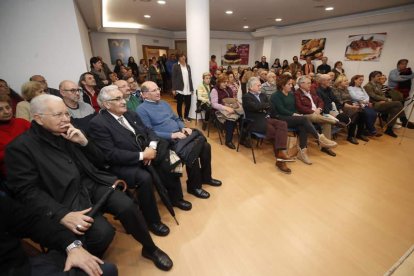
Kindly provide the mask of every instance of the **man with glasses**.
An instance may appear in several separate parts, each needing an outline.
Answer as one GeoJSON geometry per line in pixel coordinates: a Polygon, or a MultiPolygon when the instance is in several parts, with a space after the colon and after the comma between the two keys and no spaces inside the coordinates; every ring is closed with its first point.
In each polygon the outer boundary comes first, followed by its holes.
{"type": "Polygon", "coordinates": [[[91,206],[95,204],[108,192],[109,187],[118,179],[112,175],[97,168],[105,166],[105,161],[100,150],[78,129],[74,128],[70,123],[70,115],[62,99],[51,95],[41,95],[31,100],[31,110],[33,117],[31,128],[12,142],[6,149],[5,162],[7,173],[7,188],[15,198],[29,206],[34,210],[58,222],[83,239],[83,243],[93,255],[102,256],[114,237],[115,232],[113,227],[101,213],[106,212],[113,214],[120,221],[127,232],[143,245],[142,256],[152,260],[157,267],[163,270],[170,270],[173,264],[170,258],[155,245],[149,233],[144,219],[141,213],[134,203],[123,192],[116,190],[111,193],[102,207],[101,211],[93,218],[87,215],[91,210],[91,206]]]}
{"type": "Polygon", "coordinates": [[[86,131],[88,127],[89,122],[95,114],[95,110],[93,109],[91,105],[80,100],[81,96],[81,90],[76,83],[68,80],[63,80],[59,85],[60,94],[63,99],[63,101],[67,107],[70,114],[72,118],[72,122],[79,128],[86,131]]]}
{"type": "Polygon", "coordinates": [[[128,81],[123,80],[119,80],[114,83],[122,93],[127,105],[127,109],[130,111],[135,112],[136,109],[141,102],[138,98],[132,95],[131,91],[132,91],[131,87],[134,87],[135,80],[132,77],[128,79],[128,81]]]}
{"type": "Polygon", "coordinates": [[[165,236],[169,234],[169,228],[161,221],[153,191],[153,177],[148,170],[147,166],[153,165],[167,190],[173,205],[183,210],[190,210],[192,206],[190,202],[184,200],[179,177],[170,173],[169,154],[166,141],[160,140],[158,136],[149,128],[145,126],[135,112],[127,111],[126,102],[122,93],[115,84],[102,88],[99,94],[98,100],[101,107],[101,111],[90,123],[90,135],[105,155],[110,171],[121,179],[125,180],[130,188],[138,190],[135,196],[146,220],[150,231],[159,236],[165,236]],[[164,162],[168,157],[168,165],[164,162]]]}

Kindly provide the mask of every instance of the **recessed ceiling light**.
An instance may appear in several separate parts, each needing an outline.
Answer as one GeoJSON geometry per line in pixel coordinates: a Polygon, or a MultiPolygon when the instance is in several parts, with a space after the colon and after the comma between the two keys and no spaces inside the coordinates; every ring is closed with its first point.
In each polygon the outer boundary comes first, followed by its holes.
{"type": "Polygon", "coordinates": [[[248,29],[250,27],[246,25],[242,27],[245,29],[248,29]]]}
{"type": "Polygon", "coordinates": [[[162,0],[157,1],[157,3],[161,5],[167,4],[166,3],[166,1],[162,0]]]}
{"type": "Polygon", "coordinates": [[[325,9],[326,11],[330,11],[334,10],[334,7],[326,7],[325,9]]]}
{"type": "Polygon", "coordinates": [[[275,21],[278,22],[282,21],[282,18],[276,18],[275,21]]]}
{"type": "Polygon", "coordinates": [[[145,18],[151,18],[151,16],[149,15],[144,15],[145,18]]]}
{"type": "Polygon", "coordinates": [[[233,11],[229,10],[228,10],[224,13],[231,15],[229,14],[233,14],[233,11]]]}

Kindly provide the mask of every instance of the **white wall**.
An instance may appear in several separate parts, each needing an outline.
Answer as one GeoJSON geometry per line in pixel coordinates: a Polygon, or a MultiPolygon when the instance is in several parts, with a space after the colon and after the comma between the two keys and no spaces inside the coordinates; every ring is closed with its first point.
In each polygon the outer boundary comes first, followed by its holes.
{"type": "Polygon", "coordinates": [[[143,58],[142,45],[151,45],[158,46],[167,47],[171,49],[174,48],[174,40],[172,39],[156,37],[152,37],[134,34],[118,33],[105,33],[92,32],[90,35],[92,46],[93,51],[93,55],[100,55],[103,59],[110,67],[111,69],[115,66],[110,64],[111,60],[109,50],[108,39],[130,39],[131,54],[134,58],[138,64],[139,59],[143,58]]]}
{"type": "Polygon", "coordinates": [[[1,0],[0,5],[0,77],[6,80],[14,90],[20,91],[21,85],[28,80],[31,75],[38,74],[44,75],[48,82],[50,87],[57,87],[60,81],[65,79],[78,80],[80,74],[86,70],[83,50],[78,28],[73,0],[61,0],[57,1],[45,0],[1,0]]]}
{"type": "MultiPolygon", "coordinates": [[[[370,71],[379,70],[386,74],[391,70],[395,68],[398,60],[402,58],[408,58],[412,67],[414,64],[414,53],[413,49],[414,41],[414,21],[401,22],[349,28],[299,34],[295,35],[272,37],[272,52],[271,61],[273,62],[274,58],[278,57],[282,60],[287,59],[292,63],[292,57],[300,54],[300,50],[301,40],[313,38],[326,38],[325,54],[329,59],[328,63],[332,66],[337,61],[342,61],[347,76],[351,77],[356,74],[364,74],[366,81],[370,71]],[[387,36],[381,56],[380,61],[345,61],[344,55],[348,37],[350,35],[370,33],[379,33],[382,32],[387,32],[387,36]]],[[[316,61],[314,64],[319,65],[321,61],[316,61]]],[[[302,65],[305,62],[301,61],[302,65]]]]}
{"type": "Polygon", "coordinates": [[[75,5],[75,9],[78,27],[82,45],[83,52],[85,60],[85,66],[89,67],[90,62],[89,61],[92,56],[92,50],[89,37],[89,31],[83,18],[76,4],[75,5]]]}

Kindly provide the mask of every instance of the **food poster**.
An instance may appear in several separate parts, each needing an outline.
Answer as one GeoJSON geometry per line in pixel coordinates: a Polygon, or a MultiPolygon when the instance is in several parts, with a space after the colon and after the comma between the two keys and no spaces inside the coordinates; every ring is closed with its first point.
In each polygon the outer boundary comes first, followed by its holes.
{"type": "Polygon", "coordinates": [[[312,39],[302,40],[302,42],[300,54],[300,59],[305,61],[307,57],[311,57],[313,61],[315,59],[320,59],[323,57],[325,48],[326,38],[318,38],[316,39],[312,39]]]}
{"type": "Polygon", "coordinates": [[[349,61],[379,61],[387,33],[373,33],[371,34],[367,34],[351,35],[349,36],[345,52],[345,59],[349,61]]]}
{"type": "Polygon", "coordinates": [[[248,65],[249,59],[249,44],[242,44],[238,45],[234,44],[227,44],[222,59],[222,65],[235,65],[233,64],[242,65],[248,65]]]}

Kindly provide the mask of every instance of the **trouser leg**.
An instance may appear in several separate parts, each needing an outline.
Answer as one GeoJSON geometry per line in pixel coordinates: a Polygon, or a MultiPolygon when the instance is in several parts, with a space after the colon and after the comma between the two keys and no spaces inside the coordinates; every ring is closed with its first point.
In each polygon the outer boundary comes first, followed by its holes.
{"type": "Polygon", "coordinates": [[[94,222],[82,238],[85,246],[90,253],[98,257],[102,257],[104,253],[111,243],[115,235],[115,229],[107,220],[107,219],[100,214],[94,217],[94,222]]]}
{"type": "Polygon", "coordinates": [[[206,141],[201,151],[200,156],[201,174],[203,184],[205,182],[206,182],[210,181],[212,177],[211,158],[211,145],[206,141]]]}
{"type": "Polygon", "coordinates": [[[390,102],[386,102],[378,104],[375,105],[375,110],[379,112],[384,112],[389,114],[389,119],[393,119],[392,120],[388,122],[388,127],[392,127],[394,125],[397,118],[396,116],[398,113],[403,107],[401,103],[401,102],[396,101],[392,101],[390,102]]]}
{"type": "Polygon", "coordinates": [[[185,111],[184,118],[188,118],[189,117],[189,113],[191,105],[191,97],[193,96],[189,95],[185,95],[184,97],[185,107],[185,111]]]}
{"type": "Polygon", "coordinates": [[[273,139],[274,145],[274,151],[275,157],[280,149],[281,150],[286,149],[287,141],[287,123],[284,121],[270,118],[266,120],[267,126],[266,134],[267,138],[273,139]]]}
{"type": "Polygon", "coordinates": [[[179,117],[179,118],[183,118],[182,115],[182,111],[183,99],[184,95],[178,93],[176,94],[177,106],[177,113],[179,117]]]}
{"type": "Polygon", "coordinates": [[[225,139],[226,143],[228,143],[232,142],[233,137],[233,133],[236,122],[227,120],[224,122],[225,132],[225,139]]]}

